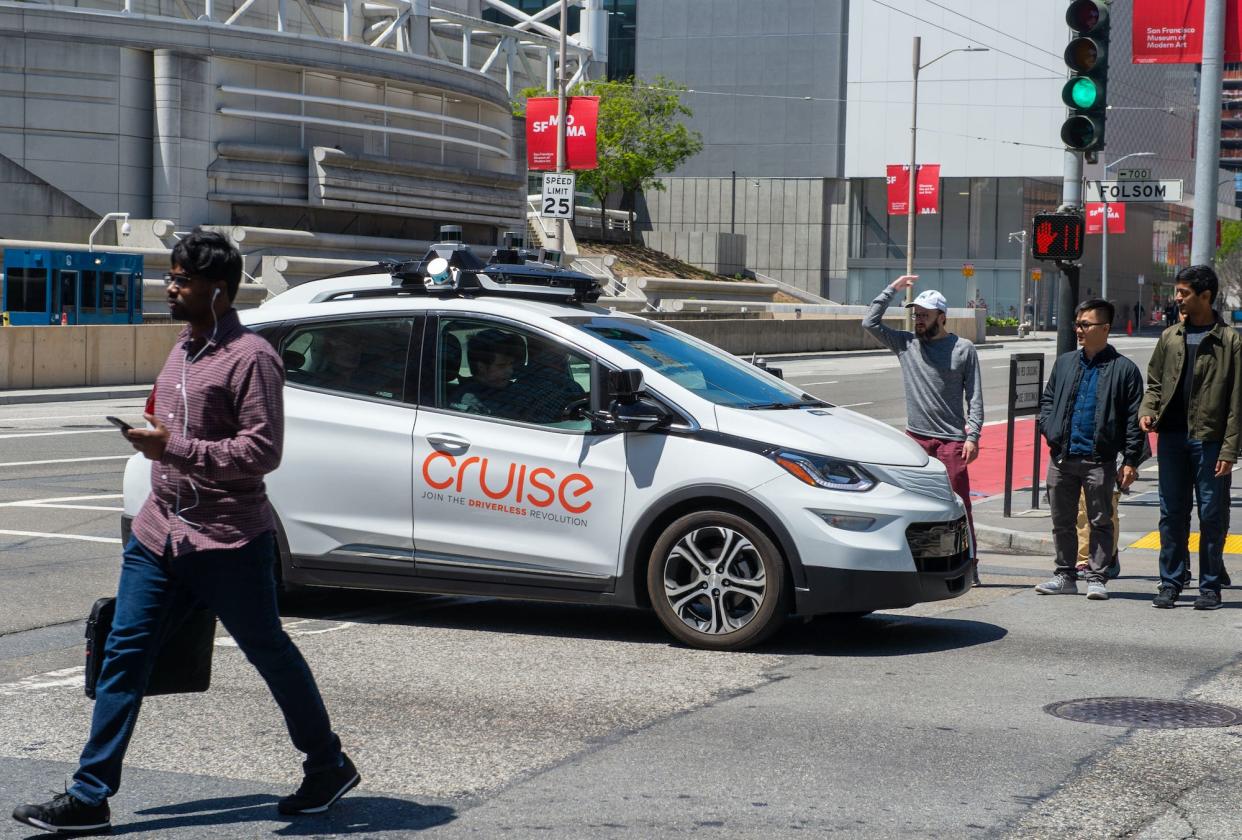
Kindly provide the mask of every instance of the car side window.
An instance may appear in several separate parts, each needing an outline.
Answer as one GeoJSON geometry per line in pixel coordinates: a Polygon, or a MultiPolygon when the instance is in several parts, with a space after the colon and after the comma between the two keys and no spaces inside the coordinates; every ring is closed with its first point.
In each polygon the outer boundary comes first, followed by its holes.
{"type": "Polygon", "coordinates": [[[486,321],[443,318],[440,322],[437,344],[436,403],[439,407],[468,414],[511,420],[568,430],[589,430],[592,422],[585,416],[589,403],[591,366],[588,358],[560,343],[530,331],[486,321]]]}
{"type": "Polygon", "coordinates": [[[351,321],[338,321],[304,325],[292,329],[285,338],[281,352],[288,384],[315,388],[345,394],[400,401],[405,398],[406,368],[413,323],[411,318],[385,318],[351,321]]]}

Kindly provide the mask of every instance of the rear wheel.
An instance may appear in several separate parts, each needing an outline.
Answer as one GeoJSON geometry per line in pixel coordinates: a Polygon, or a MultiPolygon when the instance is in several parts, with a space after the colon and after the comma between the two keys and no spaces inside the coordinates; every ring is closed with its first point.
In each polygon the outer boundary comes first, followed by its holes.
{"type": "Polygon", "coordinates": [[[669,525],[654,546],[648,567],[648,592],[658,618],[672,635],[692,647],[717,650],[737,650],[758,644],[780,628],[788,613],[787,569],[782,555],[766,534],[743,517],[721,511],[703,511],[685,515],[669,525]]]}

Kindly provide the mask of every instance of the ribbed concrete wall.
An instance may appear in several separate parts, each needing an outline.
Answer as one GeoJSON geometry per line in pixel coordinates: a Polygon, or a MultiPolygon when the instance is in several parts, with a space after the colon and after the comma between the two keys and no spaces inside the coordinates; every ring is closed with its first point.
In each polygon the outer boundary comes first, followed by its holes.
{"type": "Polygon", "coordinates": [[[402,224],[424,221],[428,236],[441,221],[467,221],[492,232],[521,223],[524,217],[524,168],[504,87],[476,72],[422,55],[367,47],[355,32],[353,42],[338,41],[340,15],[312,4],[329,37],[318,37],[298,4],[291,3],[288,32],[263,30],[263,12],[252,8],[236,27],[218,25],[238,4],[216,3],[216,26],[178,18],[182,6],[169,0],[136,0],[132,15],[60,6],[0,5],[0,186],[5,188],[0,214],[0,238],[82,241],[95,218],[112,211],[128,212],[135,218],[168,218],[181,230],[200,224],[233,224],[240,207],[246,224],[377,235],[408,235],[402,224]],[[290,97],[320,97],[304,103],[290,97]]]}

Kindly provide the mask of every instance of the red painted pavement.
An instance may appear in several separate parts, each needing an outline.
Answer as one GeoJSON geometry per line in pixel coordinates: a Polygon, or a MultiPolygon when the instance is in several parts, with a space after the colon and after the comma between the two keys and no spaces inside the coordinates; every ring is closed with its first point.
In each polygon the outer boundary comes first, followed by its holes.
{"type": "MultiPolygon", "coordinates": [[[[972,497],[979,498],[1003,493],[1007,423],[999,423],[985,426],[981,435],[979,456],[969,467],[972,497]]],[[[1032,486],[1033,446],[1035,418],[1029,417],[1015,420],[1013,471],[1013,487],[1015,492],[1032,486]]],[[[1049,456],[1046,442],[1041,437],[1040,476],[1041,486],[1046,477],[1049,456]]],[[[1154,452],[1154,438],[1151,442],[1154,452]]]]}
{"type": "MultiPolygon", "coordinates": [[[[1004,493],[1005,460],[1007,423],[998,423],[983,427],[980,443],[979,455],[969,468],[972,497],[978,498],[1004,493]]],[[[1016,418],[1014,425],[1013,486],[1015,490],[1032,487],[1032,474],[1035,418],[1016,418]]],[[[1046,471],[1049,457],[1046,442],[1041,438],[1040,480],[1042,484],[1046,471]]]]}

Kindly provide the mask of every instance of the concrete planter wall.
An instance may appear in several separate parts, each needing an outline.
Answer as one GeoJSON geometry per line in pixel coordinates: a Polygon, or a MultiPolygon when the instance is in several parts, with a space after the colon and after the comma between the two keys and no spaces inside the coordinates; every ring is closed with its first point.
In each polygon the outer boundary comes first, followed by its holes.
{"type": "Polygon", "coordinates": [[[142,384],[154,382],[183,324],[161,324],[157,325],[130,325],[7,327],[0,328],[0,390],[60,387],[142,384]]]}

